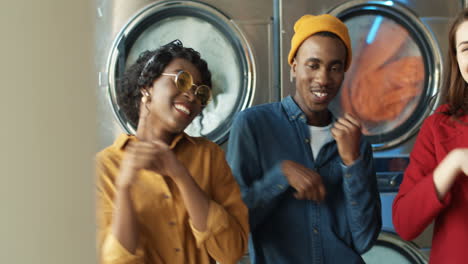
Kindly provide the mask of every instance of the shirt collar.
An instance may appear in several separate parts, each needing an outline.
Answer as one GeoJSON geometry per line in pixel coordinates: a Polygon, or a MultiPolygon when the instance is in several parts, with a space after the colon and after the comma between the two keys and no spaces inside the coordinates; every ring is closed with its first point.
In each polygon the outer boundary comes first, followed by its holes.
{"type": "Polygon", "coordinates": [[[127,143],[131,140],[137,138],[133,135],[127,134],[122,134],[120,135],[119,135],[117,139],[116,139],[114,143],[114,147],[120,150],[123,150],[127,143]]]}
{"type": "MultiPolygon", "coordinates": [[[[307,119],[304,113],[291,96],[288,96],[282,100],[281,103],[283,107],[287,114],[290,121],[298,120],[302,122],[307,124],[307,119]]],[[[336,118],[332,112],[332,125],[336,120],[336,118]]]]}
{"type": "Polygon", "coordinates": [[[195,140],[190,136],[188,135],[184,132],[182,132],[175,137],[170,145],[170,149],[176,148],[175,147],[182,139],[186,139],[188,141],[193,144],[195,144],[195,140]]]}
{"type": "MultiPolygon", "coordinates": [[[[131,141],[138,140],[135,135],[127,134],[122,134],[115,140],[114,145],[117,149],[122,150],[124,149],[127,143],[131,141]]],[[[189,143],[196,144],[195,139],[183,132],[174,137],[174,138],[170,145],[170,149],[173,149],[182,139],[186,139],[189,143]]]]}
{"type": "Polygon", "coordinates": [[[293,99],[292,96],[288,96],[282,100],[281,103],[288,116],[289,120],[292,121],[297,119],[307,124],[307,120],[305,115],[298,105],[297,104],[293,99]]]}

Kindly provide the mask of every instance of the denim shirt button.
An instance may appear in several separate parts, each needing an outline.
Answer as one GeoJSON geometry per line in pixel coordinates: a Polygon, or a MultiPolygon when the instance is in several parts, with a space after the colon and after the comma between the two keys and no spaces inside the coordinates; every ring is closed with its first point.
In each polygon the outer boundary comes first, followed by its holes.
{"type": "Polygon", "coordinates": [[[313,228],[313,230],[314,234],[318,234],[318,230],[315,228],[313,228]]]}
{"type": "Polygon", "coordinates": [[[311,143],[310,142],[310,139],[307,138],[303,141],[307,144],[311,143]]]}
{"type": "Polygon", "coordinates": [[[277,186],[279,190],[280,188],[280,190],[284,189],[284,186],[282,184],[278,184],[277,186]]]}
{"type": "Polygon", "coordinates": [[[345,176],[347,178],[351,178],[352,175],[349,173],[345,173],[344,177],[345,176]]]}

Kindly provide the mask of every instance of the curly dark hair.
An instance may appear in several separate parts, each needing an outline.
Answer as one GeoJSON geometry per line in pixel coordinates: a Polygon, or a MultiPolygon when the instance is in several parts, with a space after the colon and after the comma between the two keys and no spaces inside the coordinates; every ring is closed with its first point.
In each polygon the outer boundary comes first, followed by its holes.
{"type": "Polygon", "coordinates": [[[193,64],[197,68],[201,75],[202,83],[211,87],[211,74],[208,68],[206,61],[201,58],[198,52],[191,48],[183,47],[180,42],[174,41],[155,50],[151,51],[145,51],[140,54],[136,62],[129,67],[121,78],[117,82],[117,101],[126,119],[132,126],[136,128],[138,124],[141,98],[141,89],[145,87],[151,87],[155,79],[159,78],[168,64],[177,58],[185,59],[193,64]]]}

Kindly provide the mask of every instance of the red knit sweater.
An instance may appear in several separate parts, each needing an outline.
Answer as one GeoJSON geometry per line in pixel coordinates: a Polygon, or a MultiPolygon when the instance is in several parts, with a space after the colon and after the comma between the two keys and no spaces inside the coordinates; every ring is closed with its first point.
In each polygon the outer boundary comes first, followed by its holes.
{"type": "MultiPolygon", "coordinates": [[[[403,181],[400,187],[399,192],[393,203],[393,223],[397,232],[403,239],[412,240],[417,236],[435,219],[435,224],[430,259],[430,264],[468,264],[468,176],[462,174],[457,177],[456,181],[442,201],[438,200],[433,181],[433,171],[449,152],[455,148],[468,147],[468,126],[452,120],[446,115],[439,113],[447,110],[448,106],[444,105],[437,109],[436,113],[427,118],[422,126],[410,157],[410,164],[405,172],[403,181]]],[[[462,116],[461,121],[468,123],[468,116],[462,116]]]]}

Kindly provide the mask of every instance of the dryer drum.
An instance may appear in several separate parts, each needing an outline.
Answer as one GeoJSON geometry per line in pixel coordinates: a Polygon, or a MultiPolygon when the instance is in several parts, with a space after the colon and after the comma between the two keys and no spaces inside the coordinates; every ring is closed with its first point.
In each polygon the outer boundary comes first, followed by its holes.
{"type": "Polygon", "coordinates": [[[181,40],[184,46],[196,49],[207,62],[212,75],[212,100],[203,111],[202,116],[195,119],[185,132],[192,136],[204,136],[219,144],[225,141],[235,113],[248,107],[252,104],[252,97],[254,90],[255,77],[254,58],[249,44],[243,34],[232,20],[224,14],[208,4],[190,1],[163,1],[151,4],[140,11],[123,27],[113,44],[107,64],[108,74],[108,94],[115,115],[124,130],[129,133],[134,133],[136,128],[126,117],[119,105],[118,98],[119,88],[117,84],[119,78],[128,66],[135,62],[139,54],[146,50],[153,50],[176,39],[181,40]]]}
{"type": "Polygon", "coordinates": [[[376,150],[380,150],[390,148],[402,143],[416,133],[425,117],[430,114],[439,99],[440,81],[442,75],[440,65],[440,51],[431,33],[415,14],[405,7],[394,2],[390,4],[386,1],[364,1],[358,0],[346,2],[329,12],[343,20],[349,28],[353,49],[353,61],[344,81],[340,93],[337,98],[332,104],[332,111],[339,116],[346,112],[353,113],[363,121],[363,132],[376,150]]]}

